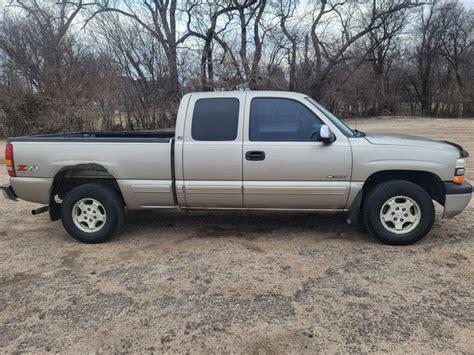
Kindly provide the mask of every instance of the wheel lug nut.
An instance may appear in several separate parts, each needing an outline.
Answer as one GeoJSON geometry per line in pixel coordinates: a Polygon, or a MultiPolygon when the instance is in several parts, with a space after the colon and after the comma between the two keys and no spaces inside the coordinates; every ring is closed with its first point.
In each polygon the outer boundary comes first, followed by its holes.
{"type": "Polygon", "coordinates": [[[404,214],[405,217],[408,217],[408,214],[404,214]]]}

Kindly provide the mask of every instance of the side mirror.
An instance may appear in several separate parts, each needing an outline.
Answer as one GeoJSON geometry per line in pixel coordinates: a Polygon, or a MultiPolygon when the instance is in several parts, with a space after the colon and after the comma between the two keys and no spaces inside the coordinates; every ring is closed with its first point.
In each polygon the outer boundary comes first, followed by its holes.
{"type": "Polygon", "coordinates": [[[313,134],[313,139],[317,138],[314,140],[323,142],[328,144],[333,142],[337,139],[336,138],[334,134],[327,125],[322,125],[318,131],[313,134]]]}

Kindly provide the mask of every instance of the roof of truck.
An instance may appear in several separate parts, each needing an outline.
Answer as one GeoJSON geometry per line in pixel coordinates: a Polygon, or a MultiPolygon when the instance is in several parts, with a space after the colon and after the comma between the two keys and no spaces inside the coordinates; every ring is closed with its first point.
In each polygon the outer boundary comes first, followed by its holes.
{"type": "Polygon", "coordinates": [[[280,91],[258,90],[236,90],[232,91],[220,91],[198,92],[191,92],[184,96],[191,95],[196,95],[205,97],[210,96],[230,96],[238,94],[249,94],[253,96],[270,96],[285,97],[289,98],[293,97],[295,98],[308,97],[308,95],[302,93],[286,91],[280,91]]]}

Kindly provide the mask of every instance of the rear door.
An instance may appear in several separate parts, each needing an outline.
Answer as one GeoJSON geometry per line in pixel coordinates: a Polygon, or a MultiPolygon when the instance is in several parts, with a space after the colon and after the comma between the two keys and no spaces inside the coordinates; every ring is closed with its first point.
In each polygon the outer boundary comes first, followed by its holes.
{"type": "Polygon", "coordinates": [[[249,119],[245,124],[244,150],[243,154],[244,206],[250,208],[334,209],[341,209],[345,207],[349,192],[352,160],[350,144],[348,138],[311,106],[304,96],[298,94],[258,93],[248,92],[246,114],[249,119]],[[327,124],[336,135],[336,141],[328,144],[312,140],[311,136],[323,124],[327,124]]]}
{"type": "Polygon", "coordinates": [[[243,116],[245,101],[245,93],[218,93],[214,92],[209,94],[192,94],[189,102],[184,129],[183,158],[184,194],[187,207],[243,207],[242,192],[242,154],[243,116]]]}

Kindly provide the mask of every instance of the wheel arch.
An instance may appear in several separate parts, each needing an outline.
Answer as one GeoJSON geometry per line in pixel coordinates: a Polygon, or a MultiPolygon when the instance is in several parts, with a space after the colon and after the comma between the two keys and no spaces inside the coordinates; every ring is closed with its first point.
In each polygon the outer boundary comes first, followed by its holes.
{"type": "Polygon", "coordinates": [[[429,194],[431,198],[441,204],[444,204],[445,200],[445,193],[446,193],[444,185],[440,177],[433,173],[428,171],[408,170],[384,170],[371,174],[366,180],[362,188],[362,192],[363,196],[367,196],[368,192],[379,183],[390,180],[403,180],[411,182],[420,186],[429,194]]]}
{"type": "Polygon", "coordinates": [[[55,175],[50,189],[49,198],[49,209],[50,219],[53,221],[60,219],[60,209],[61,201],[65,195],[74,188],[81,185],[92,183],[100,184],[117,192],[123,201],[123,197],[119,186],[115,177],[102,165],[94,163],[87,163],[62,167],[55,175]]]}
{"type": "Polygon", "coordinates": [[[423,188],[430,196],[434,200],[443,205],[445,204],[445,199],[446,193],[444,184],[439,176],[429,171],[407,170],[384,170],[373,173],[366,179],[361,189],[353,200],[350,211],[349,218],[350,223],[358,223],[359,215],[362,208],[363,208],[365,199],[373,188],[380,183],[391,180],[402,180],[411,182],[423,188]]]}

